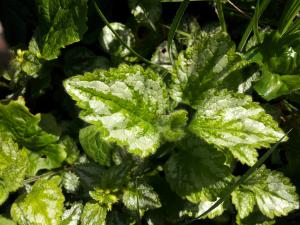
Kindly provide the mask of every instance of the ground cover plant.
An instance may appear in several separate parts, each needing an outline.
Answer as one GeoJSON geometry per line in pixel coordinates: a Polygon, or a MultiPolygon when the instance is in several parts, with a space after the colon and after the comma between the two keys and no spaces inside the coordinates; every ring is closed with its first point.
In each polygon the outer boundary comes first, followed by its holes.
{"type": "Polygon", "coordinates": [[[131,225],[236,224],[240,225],[299,224],[299,217],[300,103],[300,1],[236,0],[195,1],[181,0],[54,0],[12,0],[0,2],[0,18],[9,50],[1,39],[0,79],[0,224],[41,225],[131,225]]]}

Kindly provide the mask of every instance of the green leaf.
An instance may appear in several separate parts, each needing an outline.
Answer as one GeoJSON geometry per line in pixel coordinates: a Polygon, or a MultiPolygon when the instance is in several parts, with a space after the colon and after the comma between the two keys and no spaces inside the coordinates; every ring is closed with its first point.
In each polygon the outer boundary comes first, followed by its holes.
{"type": "Polygon", "coordinates": [[[0,104],[0,132],[12,136],[15,141],[29,149],[34,150],[38,150],[48,145],[56,142],[60,137],[50,134],[49,134],[42,130],[39,126],[40,118],[41,120],[40,114],[34,115],[31,114],[25,104],[24,100],[20,98],[18,101],[12,101],[6,105],[0,104]]]}
{"type": "Polygon", "coordinates": [[[139,182],[135,182],[137,183],[130,183],[129,185],[124,191],[122,198],[122,200],[125,206],[129,209],[134,211],[139,210],[141,214],[146,211],[152,209],[158,208],[162,206],[161,205],[160,200],[158,195],[153,189],[151,186],[145,183],[139,182]]]}
{"type": "Polygon", "coordinates": [[[98,204],[94,203],[87,203],[84,207],[83,212],[81,216],[81,225],[105,225],[105,221],[107,213],[107,209],[106,209],[98,204]]]}
{"type": "Polygon", "coordinates": [[[43,58],[47,60],[51,60],[57,58],[60,54],[60,49],[66,46],[79,41],[83,36],[87,29],[86,23],[87,19],[87,0],[78,0],[72,1],[64,0],[60,1],[40,0],[36,0],[37,7],[39,16],[39,24],[37,29],[29,45],[29,50],[39,57],[43,58]]]}
{"type": "Polygon", "coordinates": [[[296,192],[296,188],[291,184],[289,178],[285,177],[282,173],[276,171],[272,171],[268,169],[264,165],[254,173],[237,189],[232,193],[232,199],[233,203],[237,208],[239,217],[243,219],[249,215],[253,210],[255,203],[261,212],[266,216],[272,219],[276,216],[285,216],[290,212],[294,210],[299,208],[299,198],[296,192]]]}
{"type": "MultiPolygon", "coordinates": [[[[224,165],[225,161],[225,156],[221,153],[192,135],[189,135],[190,137],[184,139],[179,145],[179,151],[170,157],[165,166],[165,170],[166,178],[172,189],[180,196],[185,197],[202,191],[207,200],[212,200],[217,196],[212,196],[211,191],[204,191],[211,185],[217,185],[222,179],[230,174],[230,169],[224,165]]],[[[200,197],[194,202],[199,202],[200,197]]],[[[194,201],[191,197],[188,199],[194,201]]]]}
{"type": "Polygon", "coordinates": [[[160,1],[161,0],[129,0],[128,3],[129,7],[137,22],[149,25],[153,30],[156,30],[155,25],[156,21],[157,23],[160,18],[162,13],[162,7],[160,1]]]}
{"type": "Polygon", "coordinates": [[[39,126],[45,131],[50,134],[52,134],[56,136],[60,136],[62,132],[62,128],[58,124],[55,117],[52,114],[48,113],[46,114],[41,114],[41,119],[39,123],[39,126]]]}
{"type": "Polygon", "coordinates": [[[116,165],[109,168],[103,171],[101,176],[100,181],[98,186],[103,189],[119,189],[121,188],[128,182],[129,176],[133,166],[133,161],[132,163],[131,159],[127,159],[126,161],[119,165],[116,165]]]}
{"type": "Polygon", "coordinates": [[[262,76],[260,80],[255,84],[254,88],[258,93],[260,95],[265,99],[268,101],[274,99],[283,95],[291,94],[293,92],[300,90],[300,74],[298,75],[281,75],[270,72],[270,71],[266,68],[262,70],[262,76]]]}
{"type": "Polygon", "coordinates": [[[66,157],[66,153],[65,148],[63,145],[59,144],[51,144],[46,146],[42,149],[38,151],[28,151],[29,166],[27,171],[27,175],[32,176],[34,176],[39,170],[46,169],[50,170],[56,168],[60,167],[62,163],[66,157]]]}
{"type": "Polygon", "coordinates": [[[77,175],[80,179],[80,188],[78,192],[86,198],[90,198],[89,191],[96,189],[94,188],[99,188],[103,190],[112,190],[119,189],[123,188],[128,181],[129,174],[133,166],[131,160],[127,159],[125,162],[119,165],[108,168],[100,166],[99,165],[90,163],[91,164],[79,165],[74,168],[77,175]]]}
{"type": "Polygon", "coordinates": [[[57,143],[59,138],[58,136],[48,133],[41,129],[39,125],[41,118],[40,114],[32,115],[27,108],[23,99],[20,98],[16,101],[11,101],[6,105],[0,104],[0,132],[10,137],[21,146],[23,146],[30,151],[28,151],[29,162],[28,175],[35,175],[38,170],[43,169],[50,169],[59,167],[63,161],[66,157],[65,147],[57,143]]]}
{"type": "Polygon", "coordinates": [[[77,145],[74,140],[70,137],[69,136],[66,136],[62,137],[59,143],[64,146],[65,150],[67,155],[65,160],[68,164],[72,165],[73,164],[78,160],[80,153],[79,149],[78,149],[77,145]]]}
{"type": "Polygon", "coordinates": [[[15,222],[0,215],[0,225],[16,225],[16,223],[15,222]]]}
{"type": "Polygon", "coordinates": [[[261,213],[257,207],[255,207],[253,212],[250,215],[243,219],[240,218],[238,214],[236,217],[236,221],[237,225],[273,225],[277,222],[276,221],[265,216],[261,213]]]}
{"type": "Polygon", "coordinates": [[[11,210],[11,215],[14,221],[15,221],[20,225],[25,225],[29,224],[34,225],[59,225],[63,211],[63,207],[64,197],[61,188],[58,186],[60,181],[60,177],[55,177],[50,180],[39,180],[32,186],[32,190],[28,194],[24,195],[20,195],[18,199],[13,203],[11,210]]]}
{"type": "Polygon", "coordinates": [[[70,76],[84,73],[85,72],[90,72],[96,69],[108,69],[110,65],[109,61],[106,57],[102,56],[98,56],[91,51],[87,48],[81,47],[76,47],[67,51],[64,57],[64,73],[70,76]]]}
{"type": "Polygon", "coordinates": [[[86,154],[90,157],[96,162],[100,164],[100,165],[109,166],[111,165],[111,155],[112,147],[108,142],[103,139],[100,130],[102,129],[96,128],[98,127],[93,125],[87,127],[80,130],[79,135],[79,140],[82,147],[86,154]]]}
{"type": "Polygon", "coordinates": [[[83,76],[76,76],[66,80],[64,83],[65,88],[69,95],[76,101],[78,106],[84,110],[79,115],[84,121],[98,126],[103,139],[109,142],[114,142],[123,147],[127,148],[128,152],[143,157],[148,156],[155,152],[160,144],[160,129],[159,120],[161,116],[166,115],[169,107],[169,100],[167,94],[165,85],[160,77],[155,73],[149,69],[145,70],[139,66],[132,66],[122,65],[115,69],[113,68],[107,71],[98,70],[93,73],[87,73],[83,76]]]}
{"type": "Polygon", "coordinates": [[[134,225],[135,223],[134,215],[132,215],[132,213],[130,211],[123,207],[115,207],[114,209],[107,214],[106,223],[108,225],[134,225]]]}
{"type": "MultiPolygon", "coordinates": [[[[103,49],[109,54],[115,57],[118,57],[123,58],[130,55],[130,50],[123,45],[119,40],[113,33],[108,26],[105,26],[102,30],[99,37],[99,41],[103,49]]],[[[114,31],[118,33],[121,38],[129,47],[134,48],[135,43],[135,39],[131,29],[120,23],[114,22],[115,23],[110,23],[111,26],[114,31]]]]}
{"type": "Polygon", "coordinates": [[[242,60],[241,56],[235,53],[235,47],[234,42],[232,42],[227,34],[216,29],[210,32],[199,32],[199,33],[191,46],[179,54],[178,59],[175,63],[175,68],[173,76],[173,82],[171,85],[171,96],[175,101],[190,104],[193,106],[196,105],[199,98],[205,91],[211,88],[216,88],[222,86],[223,80],[227,78],[232,72],[242,68],[247,63],[242,60]]]}
{"type": "Polygon", "coordinates": [[[6,137],[1,134],[0,137],[0,144],[1,142],[0,149],[0,205],[6,200],[10,192],[13,192],[23,186],[23,182],[28,164],[28,161],[26,151],[23,149],[19,149],[17,144],[10,138],[6,137]]]}
{"type": "Polygon", "coordinates": [[[80,217],[83,210],[83,205],[80,203],[73,203],[71,207],[69,209],[65,210],[62,216],[60,225],[78,225],[80,221],[80,217]]]}
{"type": "Polygon", "coordinates": [[[77,193],[81,195],[79,196],[84,199],[90,199],[89,191],[95,189],[93,188],[99,187],[100,183],[103,173],[103,168],[96,164],[90,163],[88,164],[78,165],[74,167],[74,171],[76,174],[80,179],[80,183],[79,190],[77,193]]]}
{"type": "Polygon", "coordinates": [[[225,90],[218,91],[214,90],[209,90],[198,100],[198,109],[188,128],[198,136],[207,142],[214,145],[218,148],[230,151],[233,156],[240,161],[248,165],[253,165],[257,160],[258,154],[256,149],[264,147],[267,148],[271,146],[269,145],[276,142],[285,134],[278,126],[277,122],[273,120],[271,116],[267,114],[259,104],[252,101],[251,97],[240,93],[235,93],[225,90]]]}

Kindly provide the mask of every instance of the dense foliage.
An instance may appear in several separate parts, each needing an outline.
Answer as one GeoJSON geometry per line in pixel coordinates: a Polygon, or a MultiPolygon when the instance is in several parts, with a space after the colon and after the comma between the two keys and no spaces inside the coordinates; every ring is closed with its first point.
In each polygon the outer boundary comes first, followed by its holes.
{"type": "MultiPolygon", "coordinates": [[[[10,49],[11,59],[8,66],[0,57],[0,224],[39,225],[123,225],[144,224],[148,225],[183,224],[236,224],[240,225],[299,224],[299,215],[300,105],[300,36],[299,1],[242,0],[226,1],[118,0],[34,0],[11,0],[1,3],[0,17],[10,49]]],[[[1,57],[7,49],[0,49],[1,57]]]]}

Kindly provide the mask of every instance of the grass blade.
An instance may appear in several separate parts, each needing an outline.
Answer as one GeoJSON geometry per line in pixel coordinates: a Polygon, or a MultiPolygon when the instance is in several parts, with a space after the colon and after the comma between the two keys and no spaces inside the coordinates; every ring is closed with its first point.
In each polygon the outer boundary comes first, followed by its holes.
{"type": "MultiPolygon", "coordinates": [[[[238,46],[238,51],[242,52],[251,33],[255,22],[256,18],[253,16],[244,33],[240,42],[238,46]]],[[[257,17],[259,18],[265,10],[271,1],[272,0],[263,0],[259,8],[259,11],[257,17]]]]}
{"type": "Polygon", "coordinates": [[[260,4],[260,0],[258,0],[256,5],[255,12],[253,18],[254,18],[253,31],[256,38],[259,44],[260,42],[261,44],[261,42],[258,30],[258,26],[259,16],[260,18],[259,14],[260,4]]]}
{"type": "Polygon", "coordinates": [[[227,31],[226,23],[223,10],[223,6],[221,0],[216,0],[216,7],[217,13],[220,23],[221,27],[224,32],[228,32],[227,31]]]}
{"type": "Polygon", "coordinates": [[[298,0],[289,0],[286,4],[284,10],[280,19],[279,31],[282,36],[288,29],[292,23],[294,19],[300,10],[300,1],[298,0]]]}
{"type": "Polygon", "coordinates": [[[167,45],[170,59],[173,65],[172,48],[172,42],[175,36],[176,31],[184,14],[187,7],[188,7],[189,1],[190,0],[184,0],[181,4],[178,10],[177,11],[175,16],[170,27],[170,29],[168,35],[167,45]]]}
{"type": "Polygon", "coordinates": [[[206,215],[212,211],[225,201],[237,187],[241,184],[252,174],[268,159],[277,148],[278,146],[282,141],[291,131],[290,129],[286,134],[267,151],[258,161],[241,176],[236,182],[229,186],[222,197],[217,201],[207,210],[199,216],[196,218],[184,223],[184,225],[191,224],[191,223],[201,219],[201,217],[205,216],[206,215]]]}

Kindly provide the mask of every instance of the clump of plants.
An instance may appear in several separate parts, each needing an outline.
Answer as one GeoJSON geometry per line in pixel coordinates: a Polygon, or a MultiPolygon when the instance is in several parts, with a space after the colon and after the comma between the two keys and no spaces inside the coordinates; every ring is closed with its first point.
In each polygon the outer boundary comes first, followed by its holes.
{"type": "Polygon", "coordinates": [[[124,1],[68,0],[54,1],[44,0],[26,1],[14,0],[7,7],[7,18],[12,8],[21,22],[13,32],[8,25],[15,20],[2,20],[12,58],[9,65],[3,67],[0,78],[0,224],[41,225],[112,225],[217,224],[262,225],[291,223],[299,220],[298,174],[300,126],[300,22],[299,18],[300,2],[296,0],[272,2],[268,0],[211,1],[133,0],[124,1]],[[9,39],[20,28],[25,35],[9,39]],[[200,13],[207,13],[207,18],[199,18],[200,13]]]}

